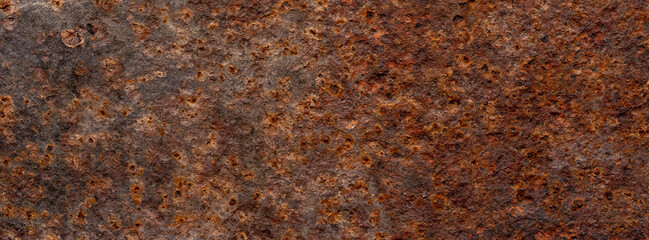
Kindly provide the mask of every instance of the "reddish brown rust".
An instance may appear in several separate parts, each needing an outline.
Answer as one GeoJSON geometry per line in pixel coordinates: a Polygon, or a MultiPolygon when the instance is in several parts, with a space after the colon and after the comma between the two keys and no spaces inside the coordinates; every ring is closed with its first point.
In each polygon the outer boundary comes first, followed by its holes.
{"type": "Polygon", "coordinates": [[[647,101],[649,13],[644,0],[549,0],[545,1],[447,0],[438,1],[398,0],[254,0],[248,1],[148,0],[0,0],[0,239],[647,239],[649,234],[647,205],[649,124],[647,101]]]}
{"type": "Polygon", "coordinates": [[[76,30],[69,29],[62,32],[61,33],[61,38],[63,42],[67,47],[74,48],[78,46],[83,44],[85,40],[81,33],[74,31],[76,30]]]}

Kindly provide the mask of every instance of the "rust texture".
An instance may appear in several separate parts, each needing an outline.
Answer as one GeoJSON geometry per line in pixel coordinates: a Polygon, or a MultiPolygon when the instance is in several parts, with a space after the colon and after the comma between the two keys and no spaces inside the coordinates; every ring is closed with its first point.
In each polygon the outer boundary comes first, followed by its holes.
{"type": "Polygon", "coordinates": [[[0,239],[502,239],[645,239],[649,238],[647,204],[649,180],[648,130],[648,2],[641,0],[273,0],[45,0],[0,0],[0,239]]]}

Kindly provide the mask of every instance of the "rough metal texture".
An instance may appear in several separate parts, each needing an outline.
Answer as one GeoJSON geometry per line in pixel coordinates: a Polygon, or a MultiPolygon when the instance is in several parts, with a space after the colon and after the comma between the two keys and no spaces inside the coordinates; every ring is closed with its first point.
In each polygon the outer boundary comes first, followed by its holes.
{"type": "Polygon", "coordinates": [[[403,0],[227,1],[185,0],[0,0],[0,238],[9,239],[645,239],[647,235],[648,160],[647,57],[647,2],[642,0],[589,1],[567,0],[454,0],[432,1],[403,0]]]}

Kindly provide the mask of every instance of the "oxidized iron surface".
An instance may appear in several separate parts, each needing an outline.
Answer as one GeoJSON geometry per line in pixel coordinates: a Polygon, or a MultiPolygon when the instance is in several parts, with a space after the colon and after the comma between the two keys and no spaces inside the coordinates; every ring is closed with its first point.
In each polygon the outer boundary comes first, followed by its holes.
{"type": "Polygon", "coordinates": [[[648,141],[648,10],[646,1],[510,0],[405,0],[223,1],[187,0],[0,0],[0,238],[5,239],[647,239],[648,141]]]}

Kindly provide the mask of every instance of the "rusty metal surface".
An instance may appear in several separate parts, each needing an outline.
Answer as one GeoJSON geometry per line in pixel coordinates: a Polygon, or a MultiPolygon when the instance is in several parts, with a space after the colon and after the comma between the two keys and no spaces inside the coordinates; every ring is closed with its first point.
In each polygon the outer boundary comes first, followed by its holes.
{"type": "Polygon", "coordinates": [[[0,0],[0,239],[647,239],[647,200],[648,181],[647,36],[649,14],[646,1],[543,0],[525,1],[452,0],[434,1],[400,0],[230,1],[182,0],[0,0]]]}

